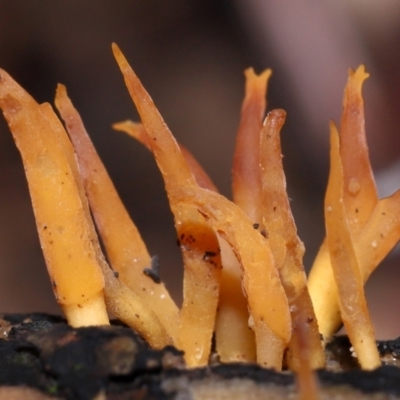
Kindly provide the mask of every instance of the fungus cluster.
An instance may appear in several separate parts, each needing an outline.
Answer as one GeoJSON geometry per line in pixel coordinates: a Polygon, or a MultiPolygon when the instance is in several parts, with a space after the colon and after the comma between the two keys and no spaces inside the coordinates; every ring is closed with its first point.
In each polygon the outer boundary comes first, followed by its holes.
{"type": "Polygon", "coordinates": [[[372,369],[380,365],[373,329],[368,313],[363,286],[373,270],[400,239],[400,192],[379,201],[369,161],[364,126],[362,83],[368,76],[363,66],[350,72],[344,95],[343,114],[339,129],[331,122],[330,174],[325,200],[326,237],[315,260],[308,282],[303,267],[304,246],[298,236],[288,199],[281,155],[280,132],[285,120],[284,110],[272,110],[265,118],[267,85],[271,70],[256,75],[252,69],[245,70],[246,84],[233,164],[233,202],[220,195],[208,176],[187,149],[177,143],[151,99],[118,47],[114,43],[113,51],[129,92],[141,118],[141,124],[128,121],[115,124],[115,129],[125,132],[140,142],[152,152],[163,177],[174,220],[184,265],[183,304],[179,310],[158,275],[156,260],[150,256],[140,235],[122,203],[63,85],[57,87],[55,103],[64,125],[48,103],[39,104],[4,71],[0,69],[0,105],[23,160],[41,245],[56,298],[71,326],[107,325],[109,312],[137,331],[156,349],[171,344],[184,351],[187,366],[194,367],[208,364],[212,347],[212,338],[215,334],[215,350],[222,362],[254,362],[278,370],[289,368],[302,374],[325,365],[324,345],[343,322],[362,368],[372,369]],[[107,261],[101,250],[95,226],[107,253],[107,261]]]}

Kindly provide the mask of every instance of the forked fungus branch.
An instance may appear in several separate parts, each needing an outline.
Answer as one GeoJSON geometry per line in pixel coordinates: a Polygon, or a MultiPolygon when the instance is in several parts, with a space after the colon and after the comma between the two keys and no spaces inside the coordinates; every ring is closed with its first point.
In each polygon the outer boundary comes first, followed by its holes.
{"type": "Polygon", "coordinates": [[[184,265],[183,304],[179,309],[160,280],[152,258],[122,203],[63,85],[58,85],[55,104],[65,124],[65,129],[49,104],[38,104],[4,71],[0,70],[0,106],[22,156],[41,244],[56,298],[72,326],[109,324],[107,310],[137,331],[156,349],[171,344],[184,351],[188,367],[207,365],[212,351],[212,339],[215,334],[215,349],[222,362],[240,361],[253,362],[279,370],[287,367],[298,372],[304,389],[311,397],[315,387],[311,370],[325,366],[324,344],[337,330],[343,320],[362,369],[372,369],[380,364],[363,288],[369,275],[400,239],[400,192],[379,201],[370,165],[365,137],[362,89],[363,81],[368,77],[363,66],[350,72],[344,95],[343,114],[339,131],[331,123],[331,167],[325,202],[326,237],[317,256],[307,284],[303,263],[304,246],[299,238],[290,208],[282,162],[280,134],[286,114],[283,110],[273,110],[265,117],[267,83],[272,71],[267,70],[258,76],[252,69],[245,70],[246,87],[233,164],[233,202],[223,197],[189,151],[176,142],[153,102],[118,47],[114,43],[113,51],[129,92],[141,118],[141,124],[128,121],[115,124],[114,128],[127,133],[152,151],[162,175],[173,216],[184,265]],[[107,254],[108,265],[101,251],[94,225],[95,223],[107,254]]]}

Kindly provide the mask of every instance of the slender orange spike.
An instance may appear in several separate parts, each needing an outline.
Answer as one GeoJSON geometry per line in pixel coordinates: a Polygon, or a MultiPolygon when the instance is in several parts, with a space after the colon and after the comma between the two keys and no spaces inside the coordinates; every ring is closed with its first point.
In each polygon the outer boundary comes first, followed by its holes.
{"type": "MultiPolygon", "coordinates": [[[[245,97],[242,104],[241,117],[237,134],[232,173],[232,189],[234,202],[248,215],[250,219],[262,229],[262,206],[261,177],[259,167],[259,136],[266,107],[266,100],[267,84],[272,72],[269,68],[258,75],[249,67],[245,72],[246,83],[245,88],[245,97]]],[[[240,279],[240,271],[239,266],[235,258],[227,253],[225,259],[230,260],[223,273],[219,308],[220,312],[217,320],[216,341],[222,361],[250,361],[253,357],[253,333],[247,329],[247,322],[249,318],[245,299],[242,293],[240,279]],[[231,335],[235,328],[240,327],[241,335],[231,335]]]]}
{"type": "Polygon", "coordinates": [[[330,172],[325,201],[325,216],[327,236],[331,261],[336,284],[338,288],[340,312],[351,342],[356,353],[360,364],[363,369],[373,369],[381,365],[375,339],[374,330],[369,315],[363,288],[363,281],[354,249],[349,225],[347,221],[343,198],[343,186],[344,180],[339,147],[339,136],[335,126],[331,123],[331,154],[330,172]]]}
{"type": "Polygon", "coordinates": [[[0,71],[0,106],[12,132],[15,141],[23,159],[40,240],[49,274],[51,278],[55,295],[65,313],[70,324],[74,326],[109,324],[103,297],[104,281],[100,270],[95,238],[92,232],[92,224],[87,211],[87,201],[81,191],[79,177],[66,132],[49,104],[40,105],[27,93],[4,71],[0,71]]]}
{"type": "Polygon", "coordinates": [[[113,51],[125,80],[126,85],[141,117],[149,143],[161,172],[163,176],[171,208],[175,218],[175,224],[184,262],[184,284],[183,303],[181,311],[177,346],[185,351],[185,360],[189,366],[206,365],[211,351],[211,343],[218,301],[221,264],[218,240],[214,232],[191,204],[179,201],[182,190],[189,186],[197,187],[196,180],[184,158],[177,143],[162,118],[150,97],[141,84],[118,47],[113,43],[113,51]]]}
{"type": "Polygon", "coordinates": [[[280,139],[280,132],[285,120],[286,113],[282,110],[274,110],[268,114],[261,132],[260,147],[260,158],[263,199],[263,222],[268,234],[268,239],[288,299],[291,312],[293,331],[288,354],[288,363],[290,368],[294,370],[300,370],[302,355],[297,352],[299,347],[294,345],[297,336],[301,334],[301,330],[306,337],[301,352],[306,352],[311,366],[315,369],[323,367],[325,363],[325,356],[320,338],[317,321],[307,287],[307,282],[303,264],[304,246],[298,237],[295,223],[291,211],[286,189],[286,180],[283,168],[280,139]]]}
{"type": "Polygon", "coordinates": [[[183,156],[175,139],[170,132],[162,117],[155,106],[153,101],[142,85],[120,50],[114,42],[112,48],[113,52],[124,78],[126,86],[137,109],[142,120],[142,123],[148,136],[149,145],[153,151],[157,162],[169,167],[166,169],[161,169],[167,190],[169,186],[174,187],[178,185],[196,185],[195,178],[184,159],[183,156]],[[164,151],[155,151],[156,146],[164,151]],[[168,135],[162,134],[168,131],[168,135]]]}
{"type": "MultiPolygon", "coordinates": [[[[362,84],[369,75],[365,72],[365,68],[362,64],[356,71],[349,70],[349,77],[344,91],[343,110],[340,131],[340,138],[341,142],[340,153],[342,159],[344,178],[344,191],[343,196],[346,213],[356,249],[359,235],[378,202],[377,192],[369,159],[365,133],[364,102],[362,96],[362,84]]],[[[341,323],[337,296],[337,291],[330,263],[328,246],[325,239],[311,269],[308,285],[321,333],[327,341],[339,328],[341,323]]],[[[364,268],[363,262],[359,262],[360,269],[364,268]]]]}
{"type": "Polygon", "coordinates": [[[245,212],[254,223],[262,223],[262,206],[261,177],[259,167],[259,136],[266,107],[266,93],[268,80],[272,73],[271,69],[265,70],[261,75],[256,75],[253,69],[249,68],[245,72],[246,81],[245,96],[242,106],[241,118],[236,140],[236,145],[233,164],[232,175],[232,185],[234,202],[245,212]]]}
{"type": "Polygon", "coordinates": [[[93,215],[102,238],[113,269],[119,273],[120,280],[128,286],[141,300],[147,304],[156,315],[164,326],[171,337],[175,338],[178,319],[178,309],[168,292],[163,283],[154,281],[148,276],[144,274],[143,270],[151,266],[152,260],[142,239],[136,227],[130,218],[117,192],[86,131],[81,118],[68,96],[65,86],[58,84],[55,103],[65,123],[76,152],[82,177],[93,215]]]}
{"type": "Polygon", "coordinates": [[[346,214],[349,222],[353,237],[360,232],[372,213],[378,201],[378,197],[377,190],[369,158],[365,130],[364,102],[362,95],[362,87],[364,80],[368,78],[369,74],[365,72],[365,68],[362,64],[356,71],[350,70],[348,82],[346,86],[343,102],[343,110],[340,128],[340,153],[343,167],[344,181],[344,198],[346,214]]]}

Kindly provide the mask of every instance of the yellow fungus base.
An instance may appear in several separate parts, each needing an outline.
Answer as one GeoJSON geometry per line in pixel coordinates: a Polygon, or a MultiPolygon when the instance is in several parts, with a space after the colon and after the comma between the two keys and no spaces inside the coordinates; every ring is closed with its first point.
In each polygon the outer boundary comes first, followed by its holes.
{"type": "Polygon", "coordinates": [[[74,327],[78,327],[100,325],[109,325],[109,320],[105,305],[102,291],[97,294],[97,295],[86,301],[81,304],[67,305],[60,305],[68,321],[68,324],[74,327]]]}

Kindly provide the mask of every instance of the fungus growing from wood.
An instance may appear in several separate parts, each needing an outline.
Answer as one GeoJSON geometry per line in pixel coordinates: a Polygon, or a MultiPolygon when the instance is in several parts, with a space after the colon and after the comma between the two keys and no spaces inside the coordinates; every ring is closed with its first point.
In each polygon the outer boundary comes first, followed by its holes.
{"type": "Polygon", "coordinates": [[[325,203],[326,238],[315,261],[308,283],[303,266],[304,245],[298,237],[288,198],[280,145],[280,134],[286,114],[283,110],[270,111],[264,120],[267,84],[271,71],[267,70],[258,76],[252,69],[245,70],[246,88],[233,165],[233,202],[221,195],[206,173],[187,149],[177,143],[150,97],[115,43],[113,51],[129,92],[141,118],[141,124],[128,121],[115,124],[114,128],[127,133],[145,145],[153,154],[163,177],[184,262],[183,303],[178,309],[159,276],[140,234],[125,209],[63,85],[58,85],[55,103],[65,124],[68,135],[49,104],[38,105],[5,71],[0,71],[0,106],[12,132],[24,164],[41,244],[56,297],[70,324],[76,326],[109,324],[107,310],[136,330],[156,349],[171,344],[184,351],[187,365],[191,367],[206,365],[212,352],[212,338],[215,333],[215,350],[222,362],[240,361],[253,362],[279,370],[285,367],[297,371],[303,392],[315,397],[316,388],[311,370],[325,366],[323,342],[333,335],[343,320],[362,369],[372,369],[379,365],[373,329],[368,314],[363,285],[373,270],[400,238],[400,191],[379,201],[369,161],[364,126],[362,83],[368,75],[363,66],[350,72],[343,103],[343,115],[339,132],[331,123],[331,168],[325,203]],[[110,266],[101,252],[94,223],[102,240],[110,266]]]}

